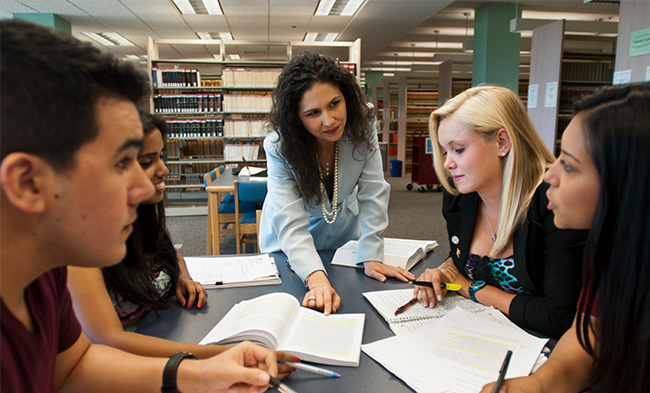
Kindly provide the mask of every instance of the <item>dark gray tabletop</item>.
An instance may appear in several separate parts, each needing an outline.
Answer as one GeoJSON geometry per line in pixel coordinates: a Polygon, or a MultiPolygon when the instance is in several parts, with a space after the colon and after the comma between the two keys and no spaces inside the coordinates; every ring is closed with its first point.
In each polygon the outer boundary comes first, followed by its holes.
{"type": "MultiPolygon", "coordinates": [[[[275,259],[282,278],[282,285],[276,285],[240,288],[208,289],[208,304],[201,310],[195,309],[187,310],[174,303],[169,309],[157,312],[151,311],[145,316],[138,329],[138,333],[184,342],[198,343],[237,302],[273,292],[284,292],[292,294],[301,301],[306,291],[302,281],[286,266],[284,253],[271,254],[275,259]]],[[[412,286],[395,279],[388,279],[385,284],[365,276],[362,269],[328,265],[334,251],[323,251],[321,256],[326,266],[330,280],[342,299],[342,305],[337,313],[362,313],[366,316],[362,343],[370,343],[393,335],[387,323],[362,295],[363,292],[381,290],[408,288],[412,286]]],[[[343,375],[341,379],[329,378],[298,370],[285,380],[286,384],[298,392],[407,392],[411,391],[404,383],[362,352],[359,367],[347,367],[325,366],[343,375]]],[[[444,259],[434,251],[412,269],[412,273],[417,276],[427,268],[437,267],[444,259]]]]}

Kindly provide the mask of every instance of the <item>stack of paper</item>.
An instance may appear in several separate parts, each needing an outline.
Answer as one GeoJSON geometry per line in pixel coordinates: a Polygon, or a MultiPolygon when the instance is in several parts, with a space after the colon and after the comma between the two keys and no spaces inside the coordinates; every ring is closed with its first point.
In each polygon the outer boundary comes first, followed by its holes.
{"type": "Polygon", "coordinates": [[[453,392],[458,393],[475,393],[481,390],[482,386],[497,379],[500,367],[507,351],[512,349],[513,353],[506,377],[511,378],[529,375],[539,356],[547,340],[537,338],[516,327],[504,325],[461,309],[457,307],[433,325],[426,326],[414,332],[399,335],[362,346],[363,351],[418,392],[427,393],[453,392]]]}
{"type": "Polygon", "coordinates": [[[214,288],[244,286],[252,286],[276,284],[281,284],[281,280],[274,259],[267,254],[259,254],[261,255],[237,256],[223,256],[189,257],[184,258],[191,277],[196,281],[200,282],[205,288],[214,288]]]}

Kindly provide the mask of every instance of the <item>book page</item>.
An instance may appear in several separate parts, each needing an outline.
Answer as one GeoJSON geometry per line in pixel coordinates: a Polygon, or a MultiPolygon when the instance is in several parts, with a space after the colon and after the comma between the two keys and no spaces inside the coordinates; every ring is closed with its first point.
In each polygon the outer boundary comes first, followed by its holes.
{"type": "MultiPolygon", "coordinates": [[[[429,251],[439,244],[435,241],[429,241],[391,238],[384,238],[384,258],[383,262],[392,266],[398,266],[406,268],[409,265],[408,260],[420,250],[422,257],[426,256],[425,250],[429,251]]],[[[330,264],[334,265],[363,268],[363,265],[356,265],[359,243],[357,240],[351,240],[338,249],[335,253],[330,264]]]]}
{"type": "Polygon", "coordinates": [[[365,314],[333,314],[326,316],[319,312],[302,307],[282,337],[279,350],[294,354],[303,360],[333,365],[348,366],[358,366],[365,318],[365,314]]]}
{"type": "Polygon", "coordinates": [[[467,393],[480,391],[484,384],[496,380],[502,362],[507,350],[512,350],[513,354],[506,377],[510,378],[528,375],[547,340],[537,338],[519,329],[513,329],[457,308],[438,321],[436,325],[424,328],[416,332],[397,336],[364,345],[362,350],[418,392],[446,392],[467,393]]]}
{"type": "Polygon", "coordinates": [[[266,280],[275,278],[279,283],[278,276],[278,272],[273,258],[267,254],[260,255],[230,257],[217,256],[203,257],[184,257],[189,272],[192,278],[205,286],[216,285],[214,284],[227,286],[228,284],[254,282],[260,280],[266,280]]]}
{"type": "Polygon", "coordinates": [[[334,265],[361,268],[365,267],[361,264],[357,265],[356,263],[358,251],[358,241],[352,240],[344,244],[344,245],[337,249],[330,263],[334,265]]]}
{"type": "Polygon", "coordinates": [[[435,308],[428,308],[423,306],[421,300],[408,308],[403,312],[396,316],[394,315],[397,308],[407,303],[413,296],[413,287],[399,290],[389,290],[366,292],[362,294],[384,318],[388,323],[407,323],[410,321],[422,319],[440,318],[458,306],[467,311],[472,312],[477,312],[492,308],[473,301],[453,292],[448,292],[441,302],[437,302],[435,308]]]}
{"type": "Polygon", "coordinates": [[[234,306],[218,324],[201,340],[200,344],[228,343],[249,340],[261,343],[268,348],[277,349],[280,338],[289,325],[291,321],[300,309],[300,305],[297,299],[289,294],[277,292],[265,295],[249,300],[243,301],[234,306]]]}

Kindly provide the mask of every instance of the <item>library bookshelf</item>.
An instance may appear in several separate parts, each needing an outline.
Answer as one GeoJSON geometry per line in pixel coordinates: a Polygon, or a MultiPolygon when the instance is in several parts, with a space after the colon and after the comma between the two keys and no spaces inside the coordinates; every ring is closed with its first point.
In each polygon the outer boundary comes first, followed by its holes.
{"type": "Polygon", "coordinates": [[[438,102],[438,92],[432,91],[408,91],[406,97],[406,144],[405,173],[411,173],[414,165],[418,161],[414,153],[414,139],[416,135],[428,134],[428,124],[430,114],[437,108],[438,102]]]}
{"type": "Polygon", "coordinates": [[[325,43],[230,41],[194,39],[155,39],[148,37],[148,67],[151,74],[151,84],[150,111],[164,117],[169,124],[170,132],[166,140],[168,174],[167,179],[167,203],[206,203],[207,197],[203,182],[203,174],[218,166],[239,167],[245,162],[251,166],[266,166],[266,159],[262,143],[268,131],[267,122],[272,103],[271,95],[282,69],[293,55],[305,50],[321,51],[325,47],[328,55],[339,58],[342,65],[358,78],[360,45],[360,40],[352,42],[329,42],[325,43]],[[265,53],[264,57],[255,54],[246,60],[231,60],[231,54],[239,52],[265,53]]]}

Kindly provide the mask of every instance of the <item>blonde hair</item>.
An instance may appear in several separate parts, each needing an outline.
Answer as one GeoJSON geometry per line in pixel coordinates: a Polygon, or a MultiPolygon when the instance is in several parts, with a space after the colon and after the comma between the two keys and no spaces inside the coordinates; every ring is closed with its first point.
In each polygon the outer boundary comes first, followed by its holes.
{"type": "Polygon", "coordinates": [[[440,182],[448,192],[454,195],[460,194],[450,183],[450,174],[444,167],[445,157],[443,148],[438,143],[438,126],[444,118],[451,117],[488,140],[494,140],[499,129],[503,128],[508,132],[512,147],[504,158],[503,182],[497,238],[488,256],[498,256],[508,245],[517,227],[524,222],[533,194],[542,181],[545,172],[555,160],[536,131],[519,97],[512,91],[504,87],[481,85],[467,90],[453,98],[431,114],[429,121],[430,137],[434,143],[433,156],[434,169],[440,182]]]}

